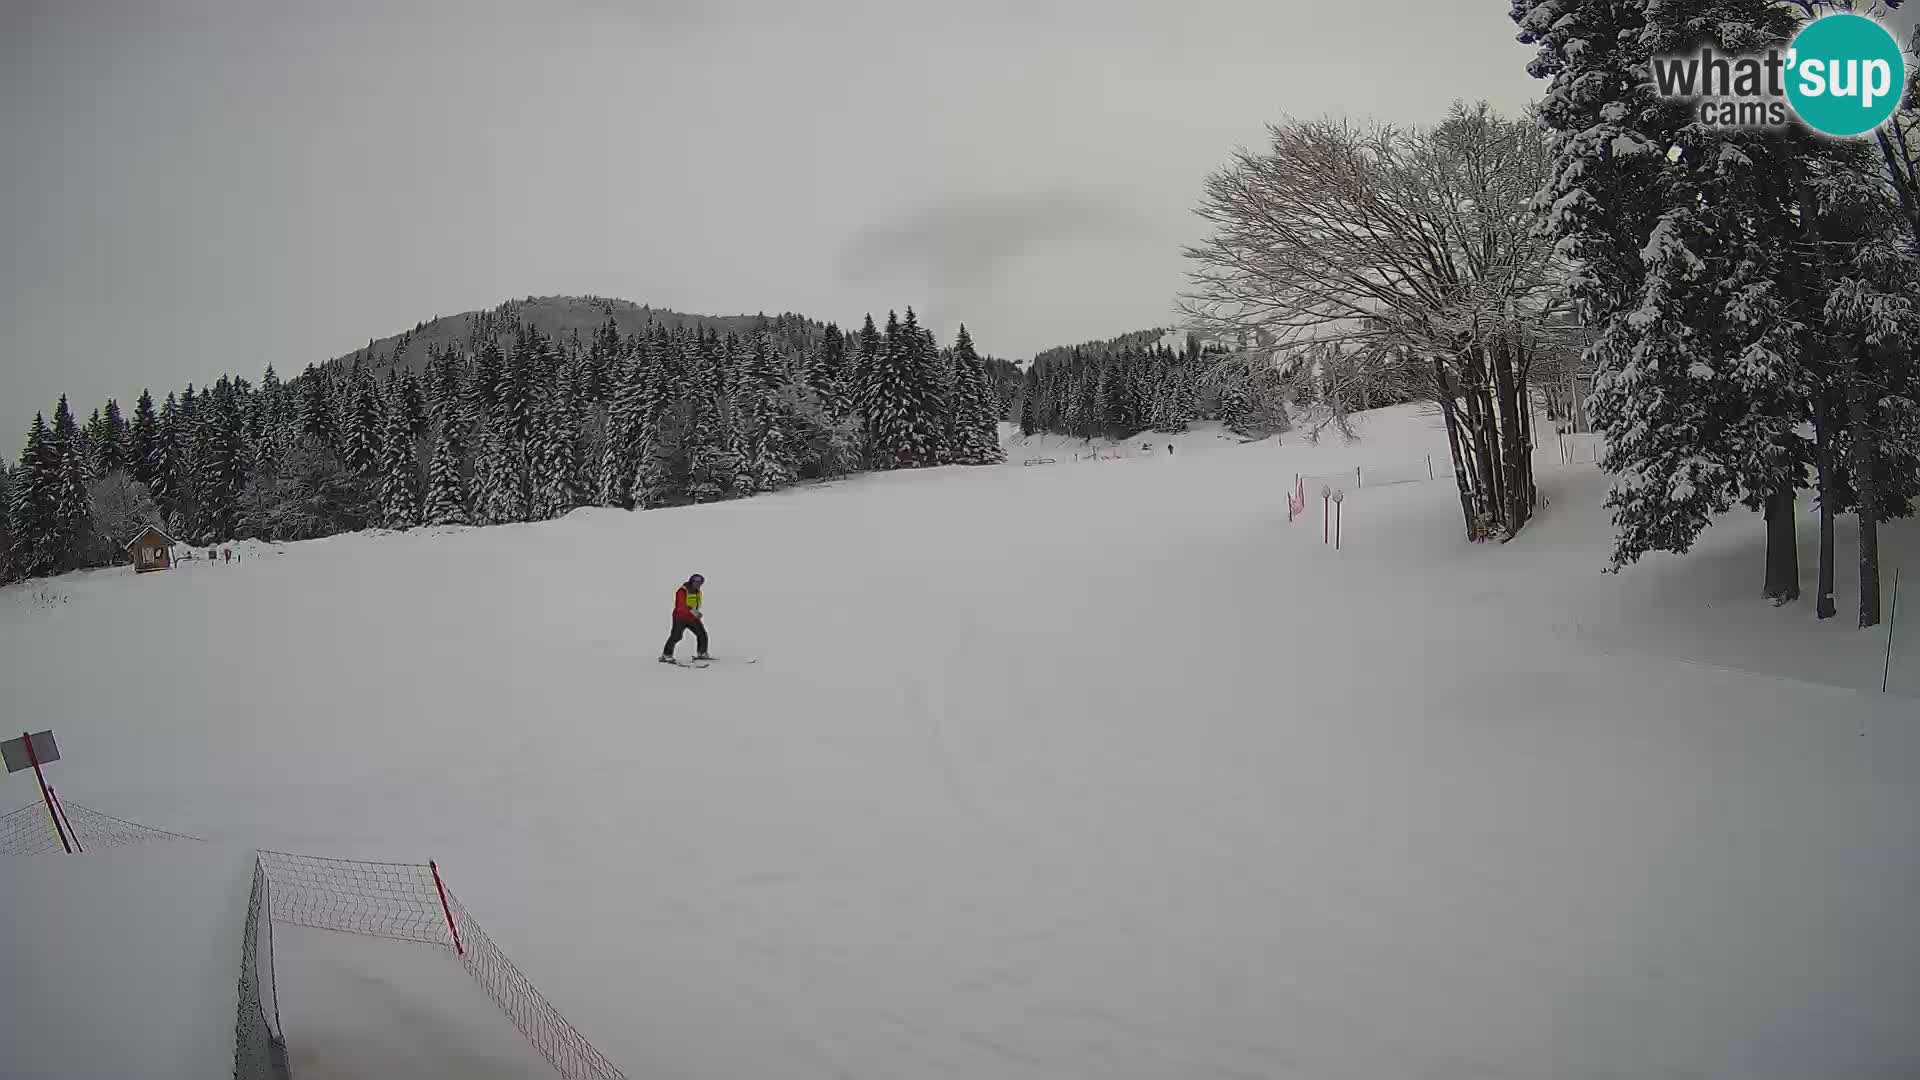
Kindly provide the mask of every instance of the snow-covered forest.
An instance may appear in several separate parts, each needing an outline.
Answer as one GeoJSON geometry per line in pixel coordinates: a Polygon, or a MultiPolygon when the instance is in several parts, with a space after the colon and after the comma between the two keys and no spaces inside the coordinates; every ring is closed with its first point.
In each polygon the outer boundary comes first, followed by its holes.
{"type": "Polygon", "coordinates": [[[1703,14],[1696,6],[1608,0],[1513,0],[1520,40],[1538,49],[1529,71],[1547,82],[1544,102],[1521,119],[1459,104],[1434,124],[1409,128],[1347,120],[1293,120],[1272,126],[1265,150],[1243,150],[1209,179],[1198,210],[1214,232],[1189,250],[1191,286],[1182,306],[1194,326],[1237,346],[1223,370],[1318,382],[1335,418],[1370,395],[1409,393],[1443,410],[1468,538],[1512,539],[1539,505],[1531,461],[1537,405],[1561,402],[1574,374],[1592,380],[1586,409],[1604,442],[1618,570],[1655,551],[1686,553],[1712,518],[1740,506],[1765,514],[1770,528],[1763,589],[1780,605],[1798,599],[1800,558],[1793,525],[1800,499],[1811,496],[1820,511],[1816,612],[1835,615],[1834,517],[1853,513],[1860,523],[1859,625],[1880,622],[1878,523],[1911,515],[1920,492],[1920,365],[1920,223],[1920,154],[1908,137],[1920,113],[1916,93],[1876,139],[1827,139],[1798,124],[1754,130],[1703,124],[1689,101],[1659,97],[1646,74],[1653,57],[1686,52],[1705,36],[1737,52],[1786,47],[1807,19],[1848,5],[1727,0],[1703,14]]]}
{"type": "Polygon", "coordinates": [[[1785,48],[1807,17],[1845,6],[1728,0],[1715,4],[1708,27],[1686,6],[1585,0],[1516,0],[1512,11],[1523,41],[1538,48],[1530,72],[1549,83],[1538,117],[1550,138],[1549,175],[1537,202],[1566,265],[1566,280],[1592,331],[1593,415],[1609,446],[1603,466],[1617,477],[1608,501],[1617,531],[1616,568],[1653,551],[1686,552],[1714,515],[1742,505],[1768,516],[1765,592],[1783,605],[1800,594],[1794,507],[1805,491],[1814,495],[1821,515],[1816,605],[1821,618],[1835,614],[1834,516],[1852,512],[1860,522],[1859,623],[1868,627],[1881,621],[1877,524],[1912,514],[1920,487],[1920,365],[1920,259],[1910,207],[1913,152],[1904,136],[1917,104],[1910,86],[1906,114],[1872,140],[1829,140],[1796,123],[1766,130],[1701,125],[1686,101],[1658,98],[1646,80],[1628,77],[1657,57],[1690,48],[1704,29],[1742,49],[1785,48]]]}
{"type": "Polygon", "coordinates": [[[1026,367],[1019,396],[1018,421],[1022,434],[1053,433],[1078,438],[1124,438],[1143,431],[1167,433],[1184,431],[1195,420],[1216,419],[1233,431],[1265,434],[1287,429],[1287,416],[1278,380],[1241,377],[1214,384],[1208,381],[1209,369],[1220,362],[1226,352],[1189,333],[1178,350],[1167,343],[1163,330],[1143,330],[1108,340],[1043,350],[1026,367]]]}
{"type": "Polygon", "coordinates": [[[1009,412],[1018,372],[1011,364],[978,355],[964,326],[950,347],[941,347],[910,310],[850,333],[791,314],[760,319],[743,335],[688,319],[655,322],[624,336],[611,316],[590,338],[554,339],[511,304],[467,316],[464,342],[428,348],[419,367],[407,366],[412,334],[282,380],[270,366],[257,385],[236,376],[155,399],[143,391],[130,414],[112,399],[82,423],[64,396],[48,421],[36,416],[16,468],[0,463],[0,580],[120,562],[122,545],[140,525],[158,522],[179,541],[296,540],[373,527],[506,523],[551,519],[583,505],[649,508],[746,496],[861,470],[1002,461],[997,426],[1009,412]]]}

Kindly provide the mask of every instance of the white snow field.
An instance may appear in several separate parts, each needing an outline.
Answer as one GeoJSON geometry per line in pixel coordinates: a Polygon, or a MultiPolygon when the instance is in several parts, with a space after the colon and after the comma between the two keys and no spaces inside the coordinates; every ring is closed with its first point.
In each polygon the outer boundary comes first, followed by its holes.
{"type": "MultiPolygon", "coordinates": [[[[1295,473],[1409,463],[1445,441],[1415,410],[1390,410],[1354,445],[1238,444],[1202,431],[1126,460],[1023,466],[892,474],[707,507],[636,513],[592,509],[540,525],[336,538],[159,574],[93,573],[42,584],[66,603],[0,602],[0,667],[10,711],[59,733],[61,793],[108,813],[225,841],[347,858],[438,860],[450,886],[545,996],[632,1077],[1066,1078],[1887,1078],[1920,1075],[1920,700],[1876,693],[1886,636],[1853,628],[1851,521],[1842,529],[1840,619],[1812,617],[1812,517],[1803,554],[1809,599],[1780,612],[1759,599],[1761,521],[1743,512],[1710,529],[1696,553],[1601,576],[1611,539],[1593,466],[1544,468],[1549,508],[1512,544],[1466,545],[1449,482],[1360,489],[1346,498],[1341,552],[1321,544],[1319,510],[1289,526],[1284,497],[1295,473]],[[760,660],[693,671],[656,664],[675,584],[703,572],[716,653],[760,660]]],[[[288,1040],[297,1047],[295,955],[279,957],[288,1040]]],[[[1890,564],[1920,548],[1909,524],[1886,530],[1890,564]]]]}
{"type": "Polygon", "coordinates": [[[411,1080],[550,1080],[555,1070],[512,1027],[450,949],[285,924],[274,927],[273,943],[281,1023],[287,1029],[289,1072],[300,1080],[376,1080],[383,1077],[405,1077],[411,1080]]]}
{"type": "MultiPolygon", "coordinates": [[[[9,1080],[149,1076],[158,1080],[193,1080],[234,1075],[235,1033],[245,928],[254,866],[253,852],[215,844],[116,849],[75,858],[58,855],[18,856],[0,866],[0,1069],[9,1080]]],[[[22,784],[9,784],[8,796],[19,795],[22,784]]]]}

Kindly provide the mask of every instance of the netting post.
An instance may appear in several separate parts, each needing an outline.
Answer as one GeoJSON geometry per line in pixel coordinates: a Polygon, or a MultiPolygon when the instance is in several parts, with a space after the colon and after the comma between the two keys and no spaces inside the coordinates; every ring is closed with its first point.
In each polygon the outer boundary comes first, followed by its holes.
{"type": "Polygon", "coordinates": [[[73,848],[68,838],[67,831],[62,824],[49,787],[45,780],[40,761],[30,733],[23,732],[23,740],[29,760],[34,770],[46,806],[60,839],[65,853],[73,853],[73,848]]]}
{"type": "Polygon", "coordinates": [[[56,790],[49,785],[47,790],[52,799],[60,821],[65,823],[66,831],[70,836],[75,852],[84,853],[79,837],[64,809],[64,805],[57,794],[56,790]]]}
{"type": "Polygon", "coordinates": [[[1888,619],[1888,634],[1885,659],[1883,666],[1882,693],[1887,692],[1897,619],[1897,610],[1901,569],[1896,567],[1893,580],[1892,603],[1888,619]]]}
{"type": "Polygon", "coordinates": [[[430,860],[429,865],[445,918],[453,940],[457,955],[464,957],[464,949],[448,903],[446,892],[435,862],[430,860]]]}

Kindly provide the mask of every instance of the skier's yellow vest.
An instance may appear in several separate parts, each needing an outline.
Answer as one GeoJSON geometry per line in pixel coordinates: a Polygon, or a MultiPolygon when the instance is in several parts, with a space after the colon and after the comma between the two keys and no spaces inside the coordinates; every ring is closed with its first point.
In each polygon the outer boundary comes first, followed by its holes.
{"type": "Polygon", "coordinates": [[[686,619],[698,615],[701,602],[701,592],[682,585],[676,592],[676,601],[674,614],[676,619],[686,619]]]}

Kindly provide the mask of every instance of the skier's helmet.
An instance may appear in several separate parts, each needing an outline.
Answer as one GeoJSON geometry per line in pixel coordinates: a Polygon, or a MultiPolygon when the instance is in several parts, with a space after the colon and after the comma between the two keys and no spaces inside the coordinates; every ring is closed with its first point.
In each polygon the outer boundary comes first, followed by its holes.
{"type": "Polygon", "coordinates": [[[704,577],[699,574],[694,574],[688,579],[689,583],[697,587],[704,584],[704,577]]]}

